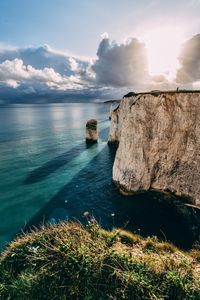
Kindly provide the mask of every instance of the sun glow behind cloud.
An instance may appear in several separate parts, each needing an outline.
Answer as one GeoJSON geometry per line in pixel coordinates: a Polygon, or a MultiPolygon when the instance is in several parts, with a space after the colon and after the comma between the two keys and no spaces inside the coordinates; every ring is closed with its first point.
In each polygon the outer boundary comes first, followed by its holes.
{"type": "Polygon", "coordinates": [[[159,28],[152,30],[148,32],[144,35],[143,40],[146,45],[148,61],[149,71],[150,75],[164,75],[168,80],[172,80],[175,76],[177,70],[179,66],[179,62],[178,59],[184,39],[183,36],[183,32],[179,29],[175,27],[162,27],[164,28],[159,28]]]}
{"type": "Polygon", "coordinates": [[[0,49],[0,79],[1,103],[22,101],[27,101],[29,94],[31,101],[44,101],[44,95],[47,95],[47,101],[57,101],[59,95],[64,101],[73,95],[74,99],[97,98],[106,98],[117,97],[124,94],[129,90],[142,91],[153,89],[173,89],[178,86],[182,88],[200,88],[200,34],[196,34],[189,39],[184,31],[182,32],[175,27],[157,27],[153,31],[153,27],[149,27],[148,31],[139,32],[136,36],[121,42],[111,40],[108,34],[104,33],[101,37],[96,58],[84,61],[79,58],[58,52],[48,46],[20,48],[4,48],[0,49]]]}

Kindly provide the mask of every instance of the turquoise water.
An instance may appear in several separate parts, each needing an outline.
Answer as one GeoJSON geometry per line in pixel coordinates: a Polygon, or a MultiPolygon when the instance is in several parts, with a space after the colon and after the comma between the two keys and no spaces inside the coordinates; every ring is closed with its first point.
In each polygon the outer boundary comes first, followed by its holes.
{"type": "Polygon", "coordinates": [[[109,115],[110,105],[91,103],[86,104],[75,103],[71,104],[31,105],[17,105],[0,108],[0,247],[2,247],[16,235],[22,229],[26,229],[30,226],[48,222],[56,223],[60,220],[78,220],[85,223],[84,211],[89,211],[103,227],[110,228],[114,225],[128,228],[144,235],[156,235],[170,239],[176,242],[179,235],[178,244],[184,243],[187,230],[177,219],[176,214],[171,212],[168,206],[164,206],[154,197],[143,195],[132,197],[124,197],[119,194],[112,182],[112,167],[115,153],[115,149],[108,147],[107,143],[109,128],[109,115]],[[99,128],[100,136],[99,143],[89,147],[85,144],[85,122],[91,118],[97,118],[99,122],[99,128]]]}
{"type": "Polygon", "coordinates": [[[0,199],[1,203],[0,212],[0,243],[1,245],[8,241],[17,231],[28,223],[62,187],[68,183],[100,152],[106,147],[106,138],[102,137],[98,145],[87,149],[84,141],[86,120],[92,117],[98,118],[99,122],[100,131],[108,127],[108,106],[95,104],[94,105],[88,104],[68,104],[66,105],[47,105],[43,106],[39,105],[19,105],[0,108],[0,199]],[[35,176],[32,172],[36,170],[35,176]]]}

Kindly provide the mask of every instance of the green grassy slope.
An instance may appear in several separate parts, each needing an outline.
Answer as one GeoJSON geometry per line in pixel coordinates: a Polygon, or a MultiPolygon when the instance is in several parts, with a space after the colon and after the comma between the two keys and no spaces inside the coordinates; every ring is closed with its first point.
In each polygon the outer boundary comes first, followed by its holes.
{"type": "Polygon", "coordinates": [[[145,299],[192,299],[200,299],[200,250],[194,250],[190,253],[182,252],[172,245],[164,242],[160,242],[155,238],[144,239],[138,236],[119,229],[108,231],[101,229],[95,221],[90,221],[85,230],[80,224],[72,223],[62,223],[58,225],[45,227],[23,236],[12,242],[2,254],[0,262],[0,299],[35,299],[71,299],[84,299],[88,300],[97,299],[145,299]]]}

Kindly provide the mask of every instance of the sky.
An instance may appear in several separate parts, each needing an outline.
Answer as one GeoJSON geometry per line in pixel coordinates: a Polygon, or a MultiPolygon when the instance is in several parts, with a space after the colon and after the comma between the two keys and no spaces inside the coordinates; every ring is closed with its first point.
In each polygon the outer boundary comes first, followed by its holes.
{"type": "Polygon", "coordinates": [[[188,88],[200,88],[200,20],[199,16],[200,6],[200,0],[165,1],[157,0],[142,0],[138,1],[130,0],[63,0],[0,0],[0,102],[10,98],[30,94],[34,96],[48,94],[79,95],[91,97],[110,97],[131,90],[137,91],[157,88],[173,88],[178,85],[188,88]]]}

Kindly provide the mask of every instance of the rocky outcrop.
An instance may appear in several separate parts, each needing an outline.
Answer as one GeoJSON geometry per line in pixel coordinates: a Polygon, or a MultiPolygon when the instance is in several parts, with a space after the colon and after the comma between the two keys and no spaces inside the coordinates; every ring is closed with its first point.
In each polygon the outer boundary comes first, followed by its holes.
{"type": "Polygon", "coordinates": [[[113,180],[120,188],[124,192],[129,194],[151,190],[156,190],[164,192],[169,192],[176,195],[184,197],[188,202],[196,205],[200,205],[200,92],[160,92],[158,93],[148,93],[138,94],[133,97],[123,99],[118,107],[111,115],[111,122],[109,143],[119,143],[113,168],[113,180]]]}
{"type": "Polygon", "coordinates": [[[98,123],[96,119],[91,119],[87,121],[86,126],[86,143],[96,143],[98,140],[98,123]]]}

